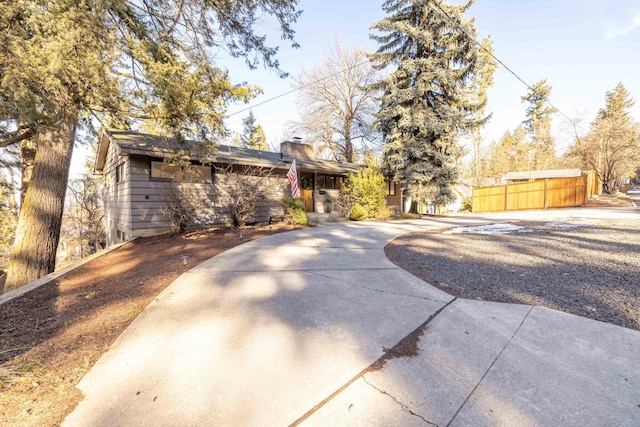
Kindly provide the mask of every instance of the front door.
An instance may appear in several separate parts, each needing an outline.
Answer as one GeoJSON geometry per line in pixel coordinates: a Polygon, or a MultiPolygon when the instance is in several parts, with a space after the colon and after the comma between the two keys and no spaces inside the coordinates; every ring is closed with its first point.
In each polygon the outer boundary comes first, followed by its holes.
{"type": "Polygon", "coordinates": [[[313,212],[313,174],[301,174],[300,181],[300,192],[301,198],[304,202],[305,206],[307,212],[313,212]]]}

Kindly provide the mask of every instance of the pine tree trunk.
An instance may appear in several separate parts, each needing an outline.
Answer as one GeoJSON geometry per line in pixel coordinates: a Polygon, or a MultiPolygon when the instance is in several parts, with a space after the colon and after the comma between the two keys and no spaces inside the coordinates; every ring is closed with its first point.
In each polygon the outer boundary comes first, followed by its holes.
{"type": "Polygon", "coordinates": [[[4,289],[5,293],[31,282],[53,271],[55,267],[56,251],[60,235],[63,209],[75,135],[77,119],[73,114],[61,119],[57,128],[47,130],[37,136],[37,149],[32,174],[19,215],[15,241],[10,256],[7,281],[4,289]]]}
{"type": "Polygon", "coordinates": [[[20,148],[21,167],[22,171],[21,176],[20,199],[20,207],[24,204],[27,188],[31,178],[35,159],[36,149],[36,136],[21,141],[20,148]]]}

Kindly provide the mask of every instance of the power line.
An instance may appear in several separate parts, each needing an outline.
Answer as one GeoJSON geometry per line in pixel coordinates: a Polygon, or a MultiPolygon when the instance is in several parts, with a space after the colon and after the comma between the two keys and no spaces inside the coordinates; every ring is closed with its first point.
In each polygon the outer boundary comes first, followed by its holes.
{"type": "MultiPolygon", "coordinates": [[[[370,62],[369,58],[359,63],[304,85],[280,94],[256,104],[237,111],[228,115],[228,117],[234,116],[291,94],[351,70],[355,68],[370,62]]],[[[464,33],[467,38],[476,44],[506,70],[529,89],[533,91],[533,87],[530,85],[514,71],[473,37],[457,22],[445,11],[437,1],[432,2],[440,12],[455,26],[464,33]]],[[[584,132],[587,132],[573,120],[548,100],[544,102],[554,109],[566,119],[570,123],[584,132]]]]}
{"type": "Polygon", "coordinates": [[[369,62],[369,59],[367,59],[350,67],[341,70],[330,75],[323,77],[312,82],[295,88],[291,90],[273,97],[261,102],[240,110],[228,115],[230,117],[252,109],[275,100],[281,98],[290,94],[321,82],[356,68],[369,62]]]}
{"type": "MultiPolygon", "coordinates": [[[[464,33],[467,38],[475,43],[495,60],[505,69],[528,88],[533,91],[534,89],[522,78],[484,46],[468,33],[468,31],[452,18],[441,6],[437,0],[434,0],[433,3],[448,20],[460,30],[464,33]]],[[[545,100],[548,105],[553,108],[572,124],[574,124],[574,120],[565,114],[558,108],[549,101],[545,100]]],[[[575,127],[579,127],[576,123],[575,127]]],[[[581,127],[580,129],[584,131],[581,127]]]]}

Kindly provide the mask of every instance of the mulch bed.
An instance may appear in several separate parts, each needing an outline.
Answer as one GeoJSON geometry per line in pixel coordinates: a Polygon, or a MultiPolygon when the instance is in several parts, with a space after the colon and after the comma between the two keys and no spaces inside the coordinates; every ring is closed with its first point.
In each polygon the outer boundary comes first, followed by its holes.
{"type": "Polygon", "coordinates": [[[443,234],[411,233],[392,241],[385,249],[388,258],[397,265],[429,283],[455,296],[474,299],[538,305],[634,329],[640,330],[640,218],[636,220],[603,220],[593,223],[580,223],[576,228],[564,228],[556,224],[540,222],[516,223],[527,231],[505,234],[443,234]]]}
{"type": "Polygon", "coordinates": [[[59,425],[83,397],[75,386],[111,344],[140,312],[164,289],[186,270],[226,250],[248,241],[274,233],[292,230],[292,225],[274,225],[270,231],[269,227],[243,229],[243,240],[239,238],[238,230],[230,229],[203,231],[138,239],[94,260],[63,276],[0,307],[0,426],[46,426],[59,425]],[[189,257],[188,266],[184,267],[181,260],[182,255],[189,257]]]}

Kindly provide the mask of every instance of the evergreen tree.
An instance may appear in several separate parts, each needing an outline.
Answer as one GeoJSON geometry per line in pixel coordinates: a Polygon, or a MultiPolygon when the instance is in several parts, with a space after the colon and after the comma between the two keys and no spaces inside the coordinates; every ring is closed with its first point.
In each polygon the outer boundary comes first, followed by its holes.
{"type": "Polygon", "coordinates": [[[486,101],[478,96],[479,48],[474,40],[476,33],[473,21],[462,14],[471,6],[472,0],[460,5],[446,4],[436,0],[387,0],[382,6],[389,16],[371,27],[385,34],[371,37],[380,43],[378,51],[370,57],[379,69],[394,65],[394,71],[378,85],[384,92],[381,109],[378,114],[377,125],[385,137],[383,164],[393,175],[396,182],[401,182],[405,195],[424,201],[430,200],[438,204],[446,204],[454,199],[453,186],[459,181],[460,161],[463,151],[457,139],[460,135],[471,131],[487,121],[481,113],[486,101]]]}
{"type": "Polygon", "coordinates": [[[255,33],[254,25],[262,19],[260,11],[275,18],[279,24],[283,38],[293,41],[292,25],[300,14],[294,10],[298,0],[240,0],[231,2],[103,0],[62,0],[46,2],[18,0],[0,1],[0,87],[0,147],[31,141],[34,154],[31,174],[20,212],[5,292],[53,271],[72,151],[78,126],[95,118],[112,127],[138,127],[141,121],[151,121],[155,127],[175,136],[185,145],[184,150],[208,151],[209,145],[190,147],[184,144],[185,136],[210,142],[224,134],[223,120],[227,102],[248,99],[257,92],[255,87],[231,84],[226,72],[214,64],[215,47],[224,45],[232,56],[244,58],[250,67],[255,67],[260,60],[267,66],[279,70],[276,47],[267,46],[265,37],[255,33]]]}
{"type": "Polygon", "coordinates": [[[521,124],[513,131],[508,131],[497,141],[492,142],[489,147],[488,172],[491,176],[499,177],[508,172],[515,171],[524,171],[529,170],[529,148],[526,137],[526,131],[521,124]]]}
{"type": "MultiPolygon", "coordinates": [[[[14,194],[14,188],[11,181],[5,177],[1,172],[0,174],[0,254],[4,255],[9,251],[13,242],[18,210],[17,207],[14,194]]],[[[4,258],[0,260],[0,269],[5,269],[4,258]]]]}
{"type": "Polygon", "coordinates": [[[602,121],[608,119],[618,120],[625,125],[629,123],[631,120],[627,111],[635,105],[635,101],[631,98],[629,93],[625,86],[621,82],[612,90],[606,92],[605,99],[605,107],[599,110],[596,121],[602,121]]]}
{"type": "MultiPolygon", "coordinates": [[[[478,78],[476,81],[477,86],[476,90],[478,99],[485,105],[487,101],[487,91],[493,84],[493,76],[498,65],[497,61],[493,58],[493,42],[489,37],[483,40],[481,48],[479,52],[478,78]]],[[[483,168],[483,164],[481,151],[482,140],[481,131],[481,127],[477,127],[473,132],[472,138],[473,146],[473,178],[474,185],[480,185],[483,168]]]]}
{"type": "Polygon", "coordinates": [[[262,126],[257,123],[252,111],[250,111],[249,115],[243,119],[243,132],[239,137],[241,143],[243,147],[256,150],[266,151],[268,147],[266,143],[266,137],[262,126]]]}
{"type": "Polygon", "coordinates": [[[546,79],[542,79],[533,85],[525,96],[521,97],[522,101],[529,103],[526,113],[526,119],[523,123],[531,138],[531,149],[529,155],[530,160],[529,164],[531,170],[543,170],[555,167],[557,160],[555,152],[555,143],[551,133],[551,115],[557,112],[558,110],[548,104],[552,88],[548,83],[546,79]]]}

